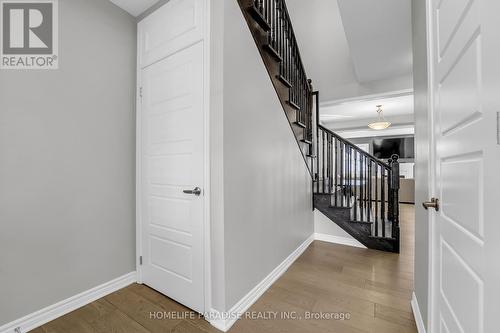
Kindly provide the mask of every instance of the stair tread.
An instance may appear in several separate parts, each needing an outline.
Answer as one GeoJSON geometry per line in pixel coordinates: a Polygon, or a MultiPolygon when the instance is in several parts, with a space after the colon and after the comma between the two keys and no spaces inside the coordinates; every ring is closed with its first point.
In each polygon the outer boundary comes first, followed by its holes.
{"type": "Polygon", "coordinates": [[[287,102],[290,106],[292,106],[295,110],[300,111],[300,105],[299,107],[296,103],[289,99],[287,102]]]}
{"type": "Polygon", "coordinates": [[[285,77],[281,75],[277,75],[277,78],[284,84],[289,88],[293,87],[293,86],[285,77]]]}
{"type": "Polygon", "coordinates": [[[374,236],[368,236],[371,238],[375,239],[379,239],[391,241],[397,241],[397,239],[392,237],[388,237],[374,236]]]}
{"type": "Polygon", "coordinates": [[[248,8],[248,9],[251,15],[254,19],[265,32],[266,30],[266,32],[271,30],[271,27],[264,17],[257,8],[253,5],[248,8]]]}
{"type": "Polygon", "coordinates": [[[353,223],[368,224],[372,225],[375,222],[371,221],[362,221],[352,220],[351,218],[350,222],[353,223]]]}
{"type": "Polygon", "coordinates": [[[275,59],[276,60],[280,62],[283,60],[279,53],[277,52],[271,44],[265,44],[264,47],[265,50],[272,55],[275,59]]]}

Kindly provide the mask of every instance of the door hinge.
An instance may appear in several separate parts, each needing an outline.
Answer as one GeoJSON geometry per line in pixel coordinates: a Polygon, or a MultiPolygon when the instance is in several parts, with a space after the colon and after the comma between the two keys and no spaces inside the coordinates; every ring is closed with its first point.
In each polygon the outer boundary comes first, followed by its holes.
{"type": "Polygon", "coordinates": [[[143,263],[143,258],[141,255],[139,258],[139,264],[142,265],[143,263]]]}
{"type": "Polygon", "coordinates": [[[139,89],[139,95],[142,100],[143,94],[143,89],[141,86],[139,89]]]}

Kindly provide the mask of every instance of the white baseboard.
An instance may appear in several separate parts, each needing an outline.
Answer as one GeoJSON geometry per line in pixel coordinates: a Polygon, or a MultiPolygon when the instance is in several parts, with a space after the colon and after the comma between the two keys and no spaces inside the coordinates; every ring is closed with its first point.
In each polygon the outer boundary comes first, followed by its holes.
{"type": "Polygon", "coordinates": [[[362,248],[366,249],[366,246],[365,246],[355,239],[353,238],[349,238],[340,236],[336,236],[327,234],[315,233],[314,235],[314,239],[316,240],[328,242],[338,244],[356,247],[362,248]]]}
{"type": "Polygon", "coordinates": [[[36,328],[46,323],[66,314],[109,294],[136,282],[136,272],[132,272],[127,274],[76,295],[52,305],[4,325],[0,327],[0,333],[23,333],[36,328]]]}
{"type": "Polygon", "coordinates": [[[223,332],[227,332],[236,321],[250,306],[254,304],[263,293],[279,278],[308,247],[314,239],[314,233],[306,240],[268,275],[227,312],[223,313],[215,309],[211,309],[210,320],[209,320],[212,325],[223,332]]]}
{"type": "Polygon", "coordinates": [[[411,305],[415,320],[418,332],[419,333],[426,333],[426,330],[425,325],[423,321],[416,296],[414,292],[413,292],[412,296],[411,305]]]}

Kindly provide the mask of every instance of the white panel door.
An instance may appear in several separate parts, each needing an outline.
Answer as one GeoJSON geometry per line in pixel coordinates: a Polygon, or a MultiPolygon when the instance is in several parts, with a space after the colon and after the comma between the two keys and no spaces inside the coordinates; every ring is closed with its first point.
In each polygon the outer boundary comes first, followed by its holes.
{"type": "Polygon", "coordinates": [[[204,297],[203,222],[204,196],[184,193],[197,187],[202,188],[204,183],[203,49],[203,43],[200,42],[143,69],[141,74],[142,88],[141,121],[142,143],[141,176],[142,200],[141,204],[142,236],[142,279],[144,283],[196,311],[204,312],[204,297]]]}
{"type": "Polygon", "coordinates": [[[500,148],[497,138],[497,113],[500,109],[500,49],[499,44],[500,21],[497,17],[500,9],[499,0],[431,0],[431,31],[434,143],[434,194],[440,201],[440,211],[433,213],[432,244],[433,264],[431,332],[454,333],[487,333],[499,332],[500,308],[497,304],[500,298],[500,268],[498,256],[500,249],[499,209],[498,196],[500,185],[500,148]]]}
{"type": "Polygon", "coordinates": [[[183,48],[190,46],[204,38],[205,0],[171,0],[141,21],[138,25],[139,46],[139,50],[138,54],[140,67],[143,68],[183,48]]]}

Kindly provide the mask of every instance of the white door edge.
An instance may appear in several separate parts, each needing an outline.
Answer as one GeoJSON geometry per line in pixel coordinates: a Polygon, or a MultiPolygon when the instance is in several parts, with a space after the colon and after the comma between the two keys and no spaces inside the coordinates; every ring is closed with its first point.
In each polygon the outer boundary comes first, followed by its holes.
{"type": "MultiPolygon", "coordinates": [[[[204,136],[204,171],[203,200],[205,201],[203,215],[203,236],[204,242],[203,246],[204,252],[204,312],[211,308],[211,244],[210,229],[211,224],[210,219],[210,67],[210,12],[210,0],[204,0],[204,12],[206,13],[204,26],[203,51],[203,73],[204,77],[203,102],[204,120],[203,118],[204,136]]],[[[137,77],[136,92],[136,263],[137,283],[143,284],[142,267],[140,260],[142,254],[142,200],[141,196],[142,190],[142,184],[141,180],[142,170],[142,165],[141,161],[142,155],[142,107],[141,102],[142,70],[139,57],[137,55],[137,62],[136,73],[137,77]]],[[[137,48],[137,54],[139,54],[142,40],[141,35],[138,33],[137,48]]]]}
{"type": "MultiPolygon", "coordinates": [[[[426,0],[426,29],[427,51],[427,62],[428,96],[427,100],[428,118],[428,128],[432,129],[428,131],[429,139],[429,154],[428,177],[429,181],[428,188],[429,197],[436,197],[436,191],[435,182],[436,178],[435,169],[435,151],[434,116],[434,65],[433,60],[434,44],[433,27],[432,4],[431,0],[426,0]]],[[[434,301],[436,284],[434,271],[435,267],[435,237],[436,232],[435,227],[435,215],[429,210],[428,217],[428,240],[429,244],[428,261],[428,288],[427,311],[427,320],[426,327],[429,332],[433,332],[435,306],[434,301]]]]}

